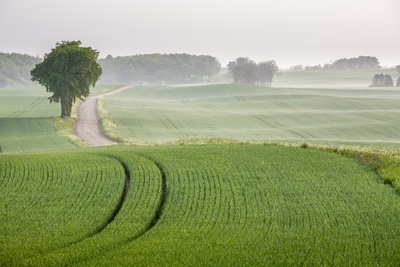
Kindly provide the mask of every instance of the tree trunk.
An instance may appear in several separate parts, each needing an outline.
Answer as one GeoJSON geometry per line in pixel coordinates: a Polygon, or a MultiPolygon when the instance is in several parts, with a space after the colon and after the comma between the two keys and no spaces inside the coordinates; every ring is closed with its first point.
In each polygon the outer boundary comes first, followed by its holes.
{"type": "Polygon", "coordinates": [[[62,96],[61,99],[61,118],[70,117],[71,115],[72,104],[72,100],[66,96],[62,96]]]}

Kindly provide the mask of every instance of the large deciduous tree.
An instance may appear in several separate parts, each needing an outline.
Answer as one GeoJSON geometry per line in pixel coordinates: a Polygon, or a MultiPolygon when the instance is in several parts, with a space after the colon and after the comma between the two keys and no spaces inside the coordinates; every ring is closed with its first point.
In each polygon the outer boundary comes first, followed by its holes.
{"type": "Polygon", "coordinates": [[[48,99],[52,102],[61,103],[61,118],[71,117],[71,109],[77,98],[82,99],[90,94],[90,86],[94,86],[102,73],[102,69],[97,62],[99,52],[89,47],[81,47],[81,41],[64,41],[60,43],[57,43],[55,48],[53,48],[49,54],[45,54],[43,62],[37,64],[31,72],[32,81],[38,81],[41,85],[45,86],[47,92],[51,92],[54,94],[48,99]]]}

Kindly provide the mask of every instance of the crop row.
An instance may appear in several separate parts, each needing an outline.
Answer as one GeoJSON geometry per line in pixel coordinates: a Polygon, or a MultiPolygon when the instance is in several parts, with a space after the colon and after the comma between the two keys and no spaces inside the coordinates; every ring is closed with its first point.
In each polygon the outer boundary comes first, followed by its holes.
{"type": "MultiPolygon", "coordinates": [[[[148,231],[154,224],[154,220],[161,205],[162,195],[162,179],[161,172],[153,162],[145,158],[130,153],[119,152],[104,154],[101,156],[118,160],[124,167],[126,176],[125,189],[125,193],[123,196],[123,202],[115,216],[106,226],[102,231],[98,233],[80,241],[52,252],[23,261],[23,265],[34,266],[62,266],[80,263],[86,265],[86,261],[127,243],[132,242],[148,231]]],[[[115,195],[121,197],[121,191],[115,195]]],[[[103,186],[107,186],[106,182],[103,186]]]]}
{"type": "Polygon", "coordinates": [[[167,196],[161,217],[156,226],[140,238],[108,252],[84,264],[90,266],[124,265],[129,266],[146,265],[150,266],[159,265],[211,265],[215,266],[250,265],[347,265],[366,266],[370,265],[389,266],[399,260],[400,200],[394,190],[380,182],[376,175],[360,167],[354,161],[332,154],[302,149],[262,146],[240,145],[220,146],[205,146],[163,147],[136,149],[137,153],[153,159],[164,173],[167,187],[167,196]]]}
{"type": "Polygon", "coordinates": [[[118,161],[105,157],[93,155],[61,155],[37,155],[1,156],[0,161],[0,216],[1,220],[0,233],[0,266],[7,266],[20,260],[44,254],[64,247],[95,234],[105,226],[120,199],[124,181],[124,170],[118,161]]]}
{"type": "Polygon", "coordinates": [[[244,144],[238,145],[170,146],[105,148],[90,153],[39,155],[34,158],[27,156],[4,156],[0,158],[1,217],[6,223],[0,225],[1,265],[54,266],[72,265],[77,266],[235,266],[239,265],[260,266],[326,265],[349,266],[391,266],[400,261],[400,200],[398,194],[375,174],[358,165],[355,161],[331,153],[297,148],[244,144]],[[18,205],[10,207],[17,195],[21,195],[18,205]],[[40,216],[46,216],[46,222],[42,222],[40,216]],[[31,230],[26,235],[24,226],[31,230]],[[15,226],[20,221],[21,227],[15,226]],[[95,222],[102,222],[95,227],[95,222]]]}
{"type": "Polygon", "coordinates": [[[72,148],[77,147],[64,138],[56,134],[53,123],[51,118],[47,117],[29,118],[4,118],[0,117],[0,144],[2,153],[15,153],[37,151],[58,150],[72,148]]]}

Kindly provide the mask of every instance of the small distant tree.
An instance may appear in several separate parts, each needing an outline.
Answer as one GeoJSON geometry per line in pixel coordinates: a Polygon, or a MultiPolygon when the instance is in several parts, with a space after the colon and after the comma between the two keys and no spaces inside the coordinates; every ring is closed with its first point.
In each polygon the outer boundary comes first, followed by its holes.
{"type": "Polygon", "coordinates": [[[370,87],[389,87],[393,86],[393,81],[391,76],[387,74],[385,76],[382,72],[381,74],[375,74],[372,80],[370,87]]]}
{"type": "Polygon", "coordinates": [[[305,69],[306,68],[302,65],[294,65],[296,66],[292,66],[291,65],[290,70],[295,71],[304,71],[305,69]]]}
{"type": "Polygon", "coordinates": [[[279,69],[275,61],[273,60],[269,60],[271,61],[261,62],[259,63],[257,67],[258,67],[258,73],[259,81],[261,85],[271,86],[273,78],[279,71],[279,69]]]}
{"type": "Polygon", "coordinates": [[[400,86],[400,76],[397,81],[396,86],[400,86]]]}
{"type": "Polygon", "coordinates": [[[236,61],[231,61],[228,65],[227,64],[229,73],[231,74],[234,80],[234,83],[252,84],[257,83],[259,79],[258,74],[257,68],[257,64],[253,61],[246,57],[241,57],[236,59],[236,61]]]}
{"type": "Polygon", "coordinates": [[[89,47],[80,47],[81,41],[65,41],[56,44],[56,47],[52,49],[50,53],[45,55],[43,62],[36,65],[36,67],[31,71],[32,81],[37,81],[42,85],[46,87],[46,91],[54,94],[49,98],[50,102],[61,102],[61,118],[71,117],[71,109],[77,98],[82,99],[90,94],[89,86],[94,86],[102,73],[102,69],[97,62],[99,52],[89,47]]]}
{"type": "Polygon", "coordinates": [[[384,76],[384,86],[387,87],[392,87],[394,83],[393,84],[393,80],[391,76],[387,74],[384,76]]]}
{"type": "Polygon", "coordinates": [[[400,65],[398,65],[397,64],[396,69],[398,72],[399,75],[400,73],[400,65]]]}

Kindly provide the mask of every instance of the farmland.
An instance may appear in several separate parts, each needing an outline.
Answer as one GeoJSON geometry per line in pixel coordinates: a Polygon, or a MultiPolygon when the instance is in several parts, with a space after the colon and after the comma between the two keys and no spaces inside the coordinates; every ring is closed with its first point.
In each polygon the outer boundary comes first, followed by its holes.
{"type": "Polygon", "coordinates": [[[225,266],[240,265],[340,265],[365,266],[371,265],[388,266],[399,260],[400,200],[397,193],[389,186],[384,184],[376,174],[362,167],[352,160],[330,153],[313,150],[266,145],[232,145],[172,146],[109,148],[82,151],[78,153],[54,153],[31,157],[27,155],[3,155],[1,162],[1,215],[0,244],[3,255],[1,265],[60,266],[71,264],[76,266],[211,265],[225,266]],[[117,207],[126,186],[124,169],[130,177],[130,183],[124,204],[111,222],[110,217],[117,207]]]}
{"type": "MultiPolygon", "coordinates": [[[[69,140],[58,135],[55,128],[54,122],[57,121],[56,117],[59,116],[60,110],[59,104],[55,103],[50,104],[47,98],[51,95],[43,87],[10,88],[2,88],[0,91],[0,152],[4,153],[11,152],[28,152],[77,148],[77,145],[73,144],[69,140]]],[[[105,92],[118,86],[107,86],[98,86],[92,90],[95,93],[105,92]]]]}
{"type": "MultiPolygon", "coordinates": [[[[164,87],[135,87],[103,99],[105,114],[115,122],[116,127],[126,144],[107,147],[80,147],[57,133],[53,124],[59,114],[59,105],[48,103],[48,95],[42,87],[0,89],[0,266],[305,266],[392,266],[400,261],[400,142],[400,90],[396,88],[366,88],[371,77],[369,71],[351,72],[292,72],[276,78],[272,88],[249,85],[223,84],[219,85],[164,87]]],[[[98,86],[92,92],[98,95],[117,86],[98,86]]]]}
{"type": "Polygon", "coordinates": [[[372,145],[378,147],[399,147],[400,135],[400,90],[391,88],[288,88],[269,88],[252,85],[235,85],[227,84],[190,87],[134,87],[120,94],[107,97],[105,101],[107,109],[116,123],[118,131],[133,142],[152,143],[172,142],[190,138],[227,138],[259,142],[264,141],[299,143],[304,142],[316,144],[349,145],[372,145]]]}

